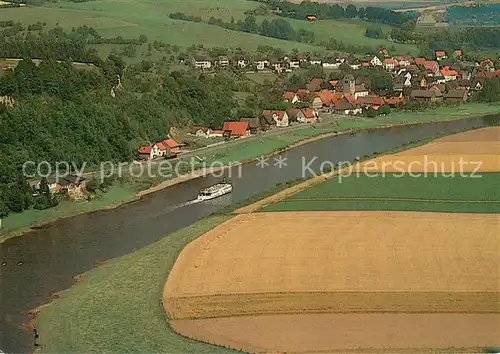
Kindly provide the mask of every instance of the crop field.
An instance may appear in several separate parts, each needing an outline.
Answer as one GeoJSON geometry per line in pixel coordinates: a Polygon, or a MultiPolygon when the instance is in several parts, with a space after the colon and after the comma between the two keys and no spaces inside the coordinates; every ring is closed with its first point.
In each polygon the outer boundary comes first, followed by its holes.
{"type": "Polygon", "coordinates": [[[499,127],[476,130],[435,140],[426,145],[359,163],[359,167],[370,166],[370,172],[383,172],[378,162],[404,161],[402,173],[389,172],[376,176],[357,175],[350,167],[308,180],[254,205],[237,210],[238,215],[191,242],[181,253],[173,267],[164,288],[163,303],[173,329],[187,337],[253,352],[333,352],[362,351],[379,352],[389,349],[395,352],[479,352],[481,348],[498,346],[500,325],[500,260],[497,255],[500,244],[500,200],[499,127]],[[449,172],[460,156],[466,161],[481,161],[480,168],[449,172]],[[424,167],[409,169],[410,162],[422,162],[423,156],[432,161],[448,161],[430,171],[424,167]],[[437,172],[419,176],[411,174],[417,171],[437,172]]]}
{"type": "Polygon", "coordinates": [[[247,314],[244,304],[250,307],[253,314],[265,313],[294,311],[317,312],[373,311],[456,312],[491,311],[500,312],[498,290],[499,274],[490,270],[500,268],[497,251],[499,246],[498,224],[500,216],[495,214],[450,214],[387,212],[288,212],[282,213],[255,213],[238,215],[189,244],[181,253],[171,272],[164,291],[164,303],[170,316],[175,319],[216,317],[224,314],[228,308],[228,315],[247,314]],[[226,302],[217,300],[217,296],[262,294],[289,293],[279,301],[265,301],[266,296],[261,297],[262,301],[241,301],[241,297],[234,296],[226,302]],[[343,302],[335,299],[340,293],[357,292],[359,301],[350,301],[352,296],[346,296],[343,302]],[[405,301],[405,292],[414,293],[410,296],[418,299],[421,292],[425,301],[405,301]],[[281,302],[290,304],[288,310],[276,305],[281,302]],[[460,293],[455,301],[453,292],[460,293]],[[380,297],[390,299],[395,301],[383,301],[380,297]],[[441,299],[439,293],[448,293],[441,299]],[[435,298],[427,293],[437,293],[435,298]],[[475,293],[485,293],[484,298],[475,293]]]}
{"type": "Polygon", "coordinates": [[[498,334],[500,330],[499,316],[492,314],[394,314],[367,313],[363,314],[318,314],[250,316],[192,320],[177,320],[172,322],[174,330],[192,338],[205,341],[213,341],[231,347],[254,353],[265,352],[284,353],[293,348],[295,353],[381,353],[399,353],[403,354],[414,353],[481,353],[485,343],[498,343],[498,334]]]}

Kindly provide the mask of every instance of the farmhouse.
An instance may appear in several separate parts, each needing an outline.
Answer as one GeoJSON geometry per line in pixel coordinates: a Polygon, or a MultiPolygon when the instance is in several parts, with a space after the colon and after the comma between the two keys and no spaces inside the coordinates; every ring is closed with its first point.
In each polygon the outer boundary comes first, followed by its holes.
{"type": "Polygon", "coordinates": [[[250,135],[249,124],[248,122],[244,122],[233,121],[229,122],[225,122],[223,128],[224,133],[229,133],[229,136],[234,137],[242,137],[250,135]]]}
{"type": "Polygon", "coordinates": [[[288,91],[283,94],[283,98],[285,102],[294,103],[299,102],[299,98],[295,92],[292,92],[288,91]]]}
{"type": "Polygon", "coordinates": [[[447,58],[446,53],[446,52],[442,50],[439,50],[435,52],[436,58],[438,60],[443,60],[447,58]]]}
{"type": "Polygon", "coordinates": [[[270,117],[274,122],[273,123],[278,127],[285,127],[289,125],[289,118],[287,112],[282,110],[266,110],[263,112],[263,116],[267,118],[268,122],[270,117]]]}
{"type": "Polygon", "coordinates": [[[443,99],[443,94],[439,92],[436,90],[413,90],[410,95],[411,98],[416,101],[432,103],[441,102],[443,99]]]}
{"type": "Polygon", "coordinates": [[[316,123],[317,121],[317,116],[314,110],[309,108],[305,108],[298,111],[296,117],[297,121],[301,123],[316,123]]]}
{"type": "Polygon", "coordinates": [[[459,73],[448,66],[445,67],[441,69],[441,74],[443,75],[444,79],[446,82],[449,81],[457,80],[458,76],[459,78],[459,73]]]}
{"type": "Polygon", "coordinates": [[[140,147],[138,153],[139,151],[139,159],[142,160],[149,160],[153,158],[154,157],[153,150],[151,146],[142,146],[144,147],[140,147]]]}
{"type": "Polygon", "coordinates": [[[242,122],[248,122],[248,128],[251,134],[255,134],[261,131],[266,130],[266,129],[265,125],[263,128],[262,120],[258,118],[243,118],[239,120],[242,122]]]}
{"type": "Polygon", "coordinates": [[[383,65],[385,70],[389,71],[393,71],[398,65],[398,63],[395,59],[391,58],[386,58],[385,60],[384,58],[384,63],[383,65]]]}
{"type": "Polygon", "coordinates": [[[211,69],[212,63],[208,58],[204,57],[196,57],[194,60],[194,62],[195,68],[205,70],[211,69]]]}
{"type": "Polygon", "coordinates": [[[370,61],[371,65],[375,67],[376,66],[382,66],[383,64],[381,60],[376,56],[374,56],[370,61]]]}
{"type": "Polygon", "coordinates": [[[227,56],[219,56],[218,59],[217,63],[219,67],[226,67],[230,65],[230,62],[227,56]]]}
{"type": "Polygon", "coordinates": [[[456,104],[461,104],[467,102],[468,96],[468,94],[466,90],[452,90],[447,93],[446,93],[444,97],[444,101],[447,103],[456,104]]]}

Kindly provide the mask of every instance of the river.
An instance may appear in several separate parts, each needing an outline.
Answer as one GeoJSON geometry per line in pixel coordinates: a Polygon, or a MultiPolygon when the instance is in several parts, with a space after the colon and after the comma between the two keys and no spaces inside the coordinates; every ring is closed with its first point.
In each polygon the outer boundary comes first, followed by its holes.
{"type": "Polygon", "coordinates": [[[194,198],[199,189],[221,180],[213,176],[195,179],[168,188],[149,195],[138,201],[115,209],[82,215],[58,221],[19,237],[11,238],[0,245],[0,342],[0,349],[7,353],[32,352],[34,348],[34,334],[26,328],[27,311],[46,303],[53,293],[71,287],[73,277],[95,267],[98,262],[124,255],[154,242],[168,234],[189,225],[231,203],[241,201],[272,188],[277,184],[300,177],[309,176],[310,172],[304,168],[313,158],[318,157],[310,166],[316,172],[323,161],[335,163],[389,150],[414,141],[426,139],[442,133],[460,131],[496,124],[499,116],[482,118],[472,118],[456,121],[393,127],[379,130],[365,131],[350,135],[344,135],[317,140],[287,151],[281,155],[286,166],[274,166],[275,160],[271,158],[267,167],[261,168],[254,162],[245,164],[238,169],[233,169],[229,178],[233,184],[233,193],[215,200],[178,207],[178,205],[194,198]]]}

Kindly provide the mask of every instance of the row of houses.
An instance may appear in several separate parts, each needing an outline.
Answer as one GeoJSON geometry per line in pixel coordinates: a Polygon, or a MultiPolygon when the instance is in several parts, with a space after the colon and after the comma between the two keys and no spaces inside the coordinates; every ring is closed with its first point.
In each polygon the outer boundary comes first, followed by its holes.
{"type": "Polygon", "coordinates": [[[145,146],[141,146],[138,151],[139,160],[150,160],[156,158],[162,157],[167,158],[175,158],[180,153],[180,149],[181,145],[177,143],[174,139],[166,139],[157,142],[151,145],[145,146]]]}
{"type": "MultiPolygon", "coordinates": [[[[421,57],[414,58],[408,55],[389,57],[387,50],[381,48],[378,55],[368,56],[357,56],[351,53],[342,52],[338,52],[326,58],[315,57],[309,53],[298,53],[292,57],[286,56],[280,59],[258,58],[252,61],[243,57],[237,57],[231,61],[228,56],[219,56],[216,60],[206,57],[194,57],[193,64],[197,69],[209,70],[215,67],[220,68],[232,66],[242,69],[254,69],[259,71],[268,70],[272,70],[279,73],[284,71],[289,72],[308,65],[316,66],[320,66],[326,69],[339,69],[342,65],[346,65],[353,70],[358,70],[362,68],[377,67],[382,67],[388,71],[392,71],[402,67],[417,71],[423,68],[430,70],[436,74],[440,67],[438,62],[447,58],[446,52],[441,50],[435,51],[435,60],[431,60],[421,57]]],[[[492,60],[487,59],[480,62],[475,63],[475,66],[487,71],[495,71],[495,65],[492,60]]],[[[453,57],[460,60],[463,56],[462,50],[458,49],[453,52],[453,57]]],[[[497,65],[500,66],[500,60],[497,65]]]]}

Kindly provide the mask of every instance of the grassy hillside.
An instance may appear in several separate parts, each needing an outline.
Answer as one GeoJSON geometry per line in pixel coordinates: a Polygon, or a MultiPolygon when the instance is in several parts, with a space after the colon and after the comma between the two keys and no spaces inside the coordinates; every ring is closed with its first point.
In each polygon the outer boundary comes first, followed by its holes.
{"type": "MultiPolygon", "coordinates": [[[[281,48],[287,52],[295,48],[304,51],[313,51],[322,49],[315,46],[281,40],[240,32],[232,31],[202,23],[185,22],[168,18],[169,13],[179,12],[200,17],[204,20],[214,17],[229,22],[233,17],[235,21],[242,20],[246,17],[245,11],[259,7],[257,2],[241,0],[161,0],[157,1],[151,0],[98,0],[80,3],[65,1],[46,3],[40,7],[31,7],[2,9],[0,19],[10,19],[28,24],[45,21],[49,25],[58,25],[67,29],[84,25],[93,26],[103,37],[112,37],[135,38],[142,34],[146,35],[150,41],[157,40],[181,46],[189,46],[193,44],[203,44],[207,46],[229,46],[252,50],[259,45],[268,45],[281,48]]],[[[304,28],[315,32],[317,43],[327,41],[331,37],[350,44],[378,46],[382,45],[393,46],[400,52],[415,53],[416,46],[396,44],[385,40],[370,39],[364,36],[365,31],[371,24],[367,22],[351,20],[328,20],[315,23],[291,19],[287,19],[296,30],[304,28]]],[[[257,17],[259,22],[265,18],[270,19],[277,17],[272,14],[257,17]]],[[[389,26],[382,27],[387,33],[389,26]]]]}
{"type": "MultiPolygon", "coordinates": [[[[180,21],[170,19],[167,14],[183,9],[175,6],[171,8],[165,0],[161,2],[152,2],[148,0],[139,0],[135,2],[124,0],[101,0],[82,3],[61,2],[40,7],[12,8],[2,9],[0,13],[0,20],[10,19],[27,24],[45,21],[50,27],[57,24],[65,29],[86,25],[95,28],[103,37],[111,37],[136,38],[141,34],[146,35],[150,42],[154,40],[160,40],[170,44],[186,47],[195,44],[202,44],[206,46],[222,46],[239,47],[249,50],[254,50],[259,45],[267,45],[281,48],[287,52],[295,48],[306,51],[313,51],[321,49],[318,47],[245,33],[232,31],[206,24],[180,21]]],[[[203,10],[191,5],[195,12],[203,10]]]]}

